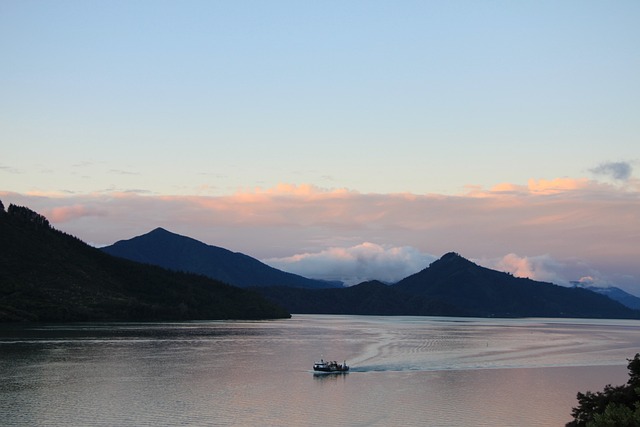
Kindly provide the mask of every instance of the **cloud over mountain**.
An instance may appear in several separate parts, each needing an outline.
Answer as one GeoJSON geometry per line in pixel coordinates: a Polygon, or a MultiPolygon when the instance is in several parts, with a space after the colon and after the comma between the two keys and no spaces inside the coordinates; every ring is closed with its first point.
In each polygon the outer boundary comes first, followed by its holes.
{"type": "MultiPolygon", "coordinates": [[[[284,184],[270,189],[257,189],[224,196],[180,196],[125,193],[100,193],[63,195],[0,193],[0,197],[8,202],[32,207],[49,218],[56,227],[101,246],[147,232],[150,227],[164,227],[183,235],[192,236],[206,243],[224,247],[262,259],[271,259],[312,270],[311,259],[342,276],[353,273],[354,280],[368,275],[369,261],[377,257],[383,264],[393,259],[393,248],[402,247],[395,259],[419,259],[408,248],[414,248],[418,254],[442,254],[455,250],[472,259],[497,260],[512,252],[525,260],[513,258],[502,261],[514,272],[531,272],[537,280],[546,280],[561,277],[568,281],[590,276],[630,289],[640,285],[640,272],[637,265],[637,243],[640,238],[640,195],[632,178],[625,187],[584,179],[561,178],[550,180],[532,180],[524,185],[505,183],[488,190],[475,187],[468,194],[452,195],[399,193],[393,194],[361,193],[344,189],[324,189],[309,185],[284,184]],[[352,265],[359,265],[361,274],[355,274],[352,265]],[[552,260],[566,267],[553,266],[552,260]]],[[[388,275],[377,275],[378,279],[389,280],[397,269],[394,263],[388,275]]]]}
{"type": "Polygon", "coordinates": [[[314,253],[304,253],[286,257],[265,259],[264,262],[276,268],[312,278],[327,280],[341,280],[348,286],[369,280],[379,280],[391,283],[396,282],[409,275],[418,272],[437,258],[432,255],[423,253],[412,247],[396,247],[365,242],[361,244],[349,247],[334,247],[314,253]]]}
{"type": "Polygon", "coordinates": [[[485,259],[477,260],[478,263],[489,268],[511,273],[517,277],[528,278],[539,281],[548,282],[564,286],[572,286],[572,282],[579,281],[603,287],[611,285],[609,281],[603,277],[602,273],[593,268],[583,261],[575,258],[568,258],[561,261],[547,254],[534,256],[521,256],[511,253],[496,259],[485,259]]]}

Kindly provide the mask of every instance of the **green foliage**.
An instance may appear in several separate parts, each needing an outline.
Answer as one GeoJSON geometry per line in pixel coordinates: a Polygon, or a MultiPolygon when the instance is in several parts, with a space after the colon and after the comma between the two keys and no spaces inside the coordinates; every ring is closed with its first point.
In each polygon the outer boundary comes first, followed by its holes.
{"type": "Polygon", "coordinates": [[[567,423],[567,427],[577,427],[586,426],[590,427],[613,426],[617,427],[634,426],[640,426],[640,352],[632,359],[628,359],[629,380],[626,385],[616,386],[607,385],[602,392],[577,393],[578,406],[572,409],[573,422],[567,423]]]}
{"type": "Polygon", "coordinates": [[[636,388],[640,387],[640,358],[637,353],[633,359],[629,359],[628,368],[630,377],[627,384],[632,387],[636,388]]]}
{"type": "Polygon", "coordinates": [[[635,427],[640,426],[640,403],[634,404],[635,410],[625,405],[614,403],[607,405],[603,413],[599,414],[594,414],[593,420],[587,423],[587,427],[635,427]]]}

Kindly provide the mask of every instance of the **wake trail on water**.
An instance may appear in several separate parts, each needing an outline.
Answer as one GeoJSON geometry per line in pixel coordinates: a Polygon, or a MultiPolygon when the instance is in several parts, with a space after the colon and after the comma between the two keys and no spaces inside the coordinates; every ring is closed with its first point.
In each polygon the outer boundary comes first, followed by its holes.
{"type": "Polygon", "coordinates": [[[605,333],[599,334],[591,332],[588,338],[572,330],[568,331],[561,327],[550,328],[545,325],[528,325],[523,328],[514,328],[506,331],[489,327],[469,329],[465,328],[444,328],[408,331],[404,330],[379,329],[370,334],[358,354],[348,360],[352,372],[398,372],[499,369],[614,365],[624,363],[624,359],[611,357],[612,344],[618,344],[618,350],[631,354],[636,350],[627,343],[612,343],[605,333]]]}

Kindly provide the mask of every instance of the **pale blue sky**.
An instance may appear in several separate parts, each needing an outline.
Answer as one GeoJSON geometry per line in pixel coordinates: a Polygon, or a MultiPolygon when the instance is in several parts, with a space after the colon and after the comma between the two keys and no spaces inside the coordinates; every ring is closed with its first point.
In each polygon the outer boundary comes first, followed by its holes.
{"type": "Polygon", "coordinates": [[[605,161],[637,161],[640,130],[640,1],[403,1],[399,2],[205,1],[3,1],[0,5],[0,124],[0,186],[2,190],[83,193],[108,190],[135,190],[163,194],[227,194],[256,187],[270,188],[279,183],[308,183],[327,188],[344,187],[363,192],[460,193],[466,185],[492,186],[502,182],[524,184],[530,179],[589,176],[588,170],[605,161]]]}
{"type": "Polygon", "coordinates": [[[640,1],[184,1],[60,1],[0,0],[0,195],[4,204],[17,203],[44,213],[56,227],[98,246],[148,232],[157,226],[263,259],[290,271],[353,282],[368,278],[399,279],[449,250],[521,276],[565,284],[575,280],[621,286],[640,295],[640,270],[637,260],[640,231],[640,154],[640,1]]]}

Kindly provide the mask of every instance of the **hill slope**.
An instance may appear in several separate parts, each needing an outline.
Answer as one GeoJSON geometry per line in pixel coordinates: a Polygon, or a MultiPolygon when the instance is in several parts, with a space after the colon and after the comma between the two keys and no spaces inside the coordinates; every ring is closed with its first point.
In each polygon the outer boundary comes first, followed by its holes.
{"type": "Polygon", "coordinates": [[[52,228],[44,217],[26,208],[11,205],[6,212],[0,201],[0,321],[160,320],[179,319],[248,319],[289,317],[288,313],[254,293],[233,287],[202,276],[173,272],[157,267],[145,265],[114,257],[87,245],[78,239],[52,228]]]}
{"type": "Polygon", "coordinates": [[[365,315],[410,315],[433,316],[463,316],[469,314],[462,310],[445,303],[423,296],[407,294],[393,288],[378,281],[369,281],[348,288],[332,289],[319,289],[315,290],[278,287],[256,288],[256,291],[272,301],[284,307],[292,313],[307,314],[342,314],[365,315]]]}
{"type": "Polygon", "coordinates": [[[239,253],[235,253],[223,248],[212,246],[191,238],[173,233],[161,228],[157,228],[149,233],[126,240],[119,241],[110,246],[101,249],[106,253],[131,260],[159,266],[176,271],[183,271],[200,274],[238,287],[286,286],[306,288],[322,288],[335,287],[340,284],[310,279],[273,268],[249,256],[239,253]]]}
{"type": "Polygon", "coordinates": [[[628,293],[620,288],[614,287],[603,287],[591,286],[577,285],[574,287],[581,287],[588,290],[604,295],[628,307],[636,310],[640,310],[640,298],[628,293]]]}
{"type": "Polygon", "coordinates": [[[283,306],[293,313],[336,314],[461,316],[492,317],[574,317],[597,318],[640,318],[640,311],[632,310],[602,295],[583,289],[567,288],[548,283],[513,277],[509,274],[481,267],[455,253],[448,253],[420,272],[406,278],[394,285],[387,286],[379,282],[368,282],[348,288],[319,290],[312,290],[285,288],[284,287],[255,289],[269,299],[283,306]]]}
{"type": "Polygon", "coordinates": [[[513,277],[509,274],[488,269],[477,265],[455,253],[448,253],[425,269],[398,282],[393,287],[406,293],[425,296],[440,300],[469,312],[476,316],[490,317],[561,317],[614,318],[640,318],[640,312],[628,308],[602,295],[584,289],[563,287],[548,283],[513,277]]]}

